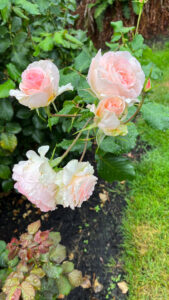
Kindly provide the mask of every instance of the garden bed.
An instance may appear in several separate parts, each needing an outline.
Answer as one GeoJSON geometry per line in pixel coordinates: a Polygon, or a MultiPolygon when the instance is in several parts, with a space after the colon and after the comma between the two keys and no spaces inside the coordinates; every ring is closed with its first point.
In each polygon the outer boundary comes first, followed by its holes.
{"type": "MultiPolygon", "coordinates": [[[[42,229],[48,229],[52,228],[57,231],[60,231],[62,238],[62,243],[67,247],[69,257],[74,259],[76,267],[83,272],[83,275],[90,275],[92,282],[96,277],[103,286],[103,290],[99,293],[95,293],[93,288],[82,290],[82,288],[75,289],[67,298],[72,300],[93,299],[105,299],[110,282],[112,283],[111,276],[116,278],[119,277],[119,281],[123,281],[123,270],[121,262],[119,260],[121,249],[122,237],[120,227],[123,209],[125,208],[124,194],[121,190],[124,186],[118,188],[116,184],[112,185],[106,184],[102,181],[99,181],[95,192],[92,198],[79,209],[72,210],[68,208],[65,209],[60,206],[57,210],[49,213],[42,213],[22,196],[13,192],[7,195],[1,195],[0,208],[1,217],[0,224],[0,237],[8,243],[12,236],[19,236],[25,229],[28,224],[41,218],[42,223],[42,229]],[[100,201],[99,193],[105,194],[107,199],[105,203],[100,201]]],[[[118,300],[127,298],[122,294],[120,289],[117,286],[113,291],[113,296],[118,300]]]]}
{"type": "MultiPolygon", "coordinates": [[[[123,241],[121,229],[122,216],[126,205],[125,198],[128,188],[126,182],[109,184],[102,180],[99,180],[94,193],[88,202],[85,202],[80,209],[72,210],[68,208],[64,208],[60,206],[54,212],[43,213],[29,202],[25,197],[15,192],[7,193],[0,193],[0,212],[1,216],[0,223],[0,239],[9,242],[13,236],[19,237],[20,234],[24,232],[27,225],[39,219],[42,221],[42,230],[51,229],[61,232],[62,240],[62,244],[66,246],[68,251],[68,255],[75,263],[76,268],[82,271],[83,275],[89,275],[92,285],[97,277],[99,283],[103,285],[103,289],[99,292],[95,293],[95,286],[88,289],[77,288],[66,298],[70,300],[81,300],[126,299],[127,294],[124,295],[116,283],[124,280],[123,262],[120,260],[122,249],[121,245],[123,241]]],[[[137,145],[129,155],[132,159],[139,160],[142,154],[144,154],[149,147],[146,143],[142,143],[138,137],[137,145]]]]}

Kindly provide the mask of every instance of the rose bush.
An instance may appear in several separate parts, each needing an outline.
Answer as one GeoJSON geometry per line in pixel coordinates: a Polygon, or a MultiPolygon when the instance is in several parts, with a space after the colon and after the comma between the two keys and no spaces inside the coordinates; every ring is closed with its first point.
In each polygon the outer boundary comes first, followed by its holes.
{"type": "MultiPolygon", "coordinates": [[[[78,160],[71,160],[61,171],[58,166],[76,143],[84,130],[88,130],[87,124],[90,123],[88,128],[99,129],[96,135],[96,139],[99,148],[100,144],[97,137],[100,129],[102,132],[102,141],[105,135],[110,136],[127,135],[127,126],[124,120],[127,114],[128,108],[133,102],[134,96],[138,96],[143,87],[144,81],[144,75],[139,64],[136,59],[126,52],[109,52],[101,57],[100,51],[92,61],[90,66],[87,80],[89,81],[93,90],[98,96],[99,101],[97,108],[94,104],[86,106],[85,112],[86,114],[88,107],[94,115],[94,123],[91,123],[93,118],[88,119],[88,120],[78,134],[75,139],[62,156],[50,161],[44,156],[49,148],[44,146],[39,148],[40,157],[33,151],[27,151],[28,161],[22,161],[15,165],[13,171],[13,179],[17,181],[15,187],[20,192],[26,196],[29,200],[43,211],[54,210],[58,204],[74,209],[76,207],[81,207],[82,203],[90,198],[93,192],[97,179],[93,174],[95,172],[89,162],[78,162],[78,160]],[[98,83],[101,89],[97,91],[98,83]],[[124,62],[129,65],[124,66],[124,62]],[[137,75],[133,72],[137,70],[137,75]],[[116,86],[115,79],[118,81],[116,86]],[[131,102],[128,97],[131,96],[131,102]]],[[[19,91],[11,90],[10,94],[16,96],[19,100],[21,104],[29,106],[31,108],[48,106],[60,92],[58,87],[59,81],[59,72],[57,68],[51,61],[46,60],[32,63],[23,73],[19,91]]],[[[58,117],[78,117],[77,110],[82,109],[79,105],[75,105],[76,108],[73,115],[65,114],[54,114],[58,117]]],[[[73,89],[71,83],[61,87],[61,91],[68,89],[73,89]]],[[[88,139],[85,144],[81,160],[83,159],[86,150],[88,139]]],[[[50,109],[47,115],[50,122],[50,109]]],[[[53,126],[51,121],[50,126],[53,126]]],[[[68,106],[70,105],[68,100],[68,106]]]]}

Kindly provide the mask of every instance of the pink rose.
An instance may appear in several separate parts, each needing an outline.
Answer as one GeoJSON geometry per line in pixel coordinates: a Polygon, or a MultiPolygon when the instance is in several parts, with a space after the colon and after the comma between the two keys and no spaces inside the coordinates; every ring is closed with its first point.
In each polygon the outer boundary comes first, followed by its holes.
{"type": "Polygon", "coordinates": [[[96,125],[99,129],[103,131],[105,135],[112,136],[122,135],[126,135],[128,133],[127,128],[127,126],[122,124],[122,119],[123,121],[125,114],[126,116],[126,111],[125,109],[127,105],[124,98],[120,97],[113,97],[111,98],[105,99],[100,101],[97,107],[96,108],[94,104],[92,105],[88,105],[88,108],[95,114],[95,118],[94,121],[96,125]]]}
{"type": "Polygon", "coordinates": [[[14,165],[12,178],[16,181],[15,186],[14,186],[19,192],[27,197],[27,199],[37,206],[42,211],[46,212],[52,210],[56,209],[55,199],[56,193],[58,188],[55,183],[56,178],[56,174],[49,164],[48,160],[45,155],[49,148],[48,146],[43,146],[38,149],[40,156],[35,153],[35,152],[31,150],[26,153],[28,160],[19,162],[18,164],[14,165]]]}
{"type": "Polygon", "coordinates": [[[41,107],[45,107],[49,105],[57,96],[65,91],[73,89],[72,85],[68,84],[59,88],[59,72],[57,67],[49,60],[41,60],[30,64],[27,68],[22,74],[22,80],[19,86],[20,90],[10,90],[10,96],[15,96],[21,104],[25,105],[32,109],[41,107]]]}
{"type": "Polygon", "coordinates": [[[123,99],[119,97],[111,97],[113,98],[108,98],[101,101],[99,103],[96,110],[96,116],[101,117],[104,113],[105,110],[115,113],[116,116],[120,117],[124,111],[126,105],[124,99],[123,99]]]}
{"type": "Polygon", "coordinates": [[[94,171],[92,166],[91,166],[89,162],[79,162],[76,160],[71,160],[63,169],[57,173],[57,178],[56,182],[59,187],[59,190],[56,196],[56,203],[59,204],[63,205],[65,207],[69,207],[73,209],[76,207],[81,207],[82,203],[85,201],[87,201],[92,194],[94,190],[95,185],[97,181],[97,178],[93,175],[94,171]]]}
{"type": "Polygon", "coordinates": [[[125,51],[124,52],[120,51],[115,52],[111,51],[105,53],[102,57],[101,53],[101,49],[97,54],[92,60],[89,70],[87,79],[90,86],[92,90],[97,96],[100,100],[116,96],[120,96],[125,98],[130,102],[129,100],[136,98],[140,95],[145,81],[145,76],[140,64],[129,52],[125,51]]]}

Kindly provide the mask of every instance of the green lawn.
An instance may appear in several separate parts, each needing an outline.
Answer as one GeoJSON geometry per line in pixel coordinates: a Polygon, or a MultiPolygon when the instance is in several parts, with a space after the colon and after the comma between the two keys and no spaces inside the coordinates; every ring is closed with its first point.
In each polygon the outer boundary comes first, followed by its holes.
{"type": "MultiPolygon", "coordinates": [[[[135,180],[131,183],[130,190],[127,199],[128,205],[125,213],[125,217],[123,222],[124,242],[124,258],[126,277],[129,287],[129,300],[169,300],[169,224],[169,180],[169,131],[163,132],[153,129],[149,126],[140,118],[138,121],[138,127],[141,139],[151,145],[152,149],[142,156],[141,162],[137,164],[137,172],[135,180]]],[[[169,49],[154,52],[153,60],[164,72],[163,80],[157,84],[150,96],[150,100],[169,106],[169,49]]]]}

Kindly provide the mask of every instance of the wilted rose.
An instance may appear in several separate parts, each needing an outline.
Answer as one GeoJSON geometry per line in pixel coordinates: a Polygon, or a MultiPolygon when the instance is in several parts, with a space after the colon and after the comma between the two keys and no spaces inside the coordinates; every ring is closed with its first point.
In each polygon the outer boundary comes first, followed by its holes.
{"type": "Polygon", "coordinates": [[[18,191],[27,197],[27,199],[37,206],[42,211],[46,212],[52,210],[56,209],[55,200],[55,196],[58,188],[55,183],[56,174],[49,164],[48,160],[45,155],[49,148],[48,146],[43,146],[38,149],[40,156],[35,153],[35,152],[31,150],[27,152],[28,161],[20,161],[18,164],[14,165],[13,171],[13,175],[12,177],[16,182],[14,186],[18,191]]]}
{"type": "Polygon", "coordinates": [[[89,198],[92,194],[94,190],[95,185],[97,181],[97,178],[93,175],[94,171],[93,167],[91,166],[89,162],[78,162],[78,160],[71,160],[63,169],[57,173],[57,178],[56,182],[59,187],[58,194],[57,192],[56,199],[56,203],[59,204],[63,205],[65,207],[69,207],[73,209],[76,207],[81,207],[82,203],[87,200],[89,199],[89,198]]]}
{"type": "Polygon", "coordinates": [[[10,90],[10,96],[16,97],[21,104],[28,107],[32,109],[41,107],[45,107],[49,105],[57,96],[65,91],[69,90],[73,90],[72,84],[68,84],[59,88],[59,71],[55,64],[48,60],[41,60],[36,62],[31,63],[27,68],[22,74],[22,80],[19,86],[20,90],[10,90]]]}
{"type": "Polygon", "coordinates": [[[97,54],[92,60],[89,70],[87,79],[90,86],[92,90],[97,96],[100,100],[117,96],[123,97],[127,99],[133,99],[137,98],[140,94],[142,90],[145,79],[145,76],[140,64],[135,57],[132,56],[129,52],[125,51],[124,52],[120,51],[115,52],[111,51],[107,52],[102,57],[101,53],[101,49],[97,54]]]}

